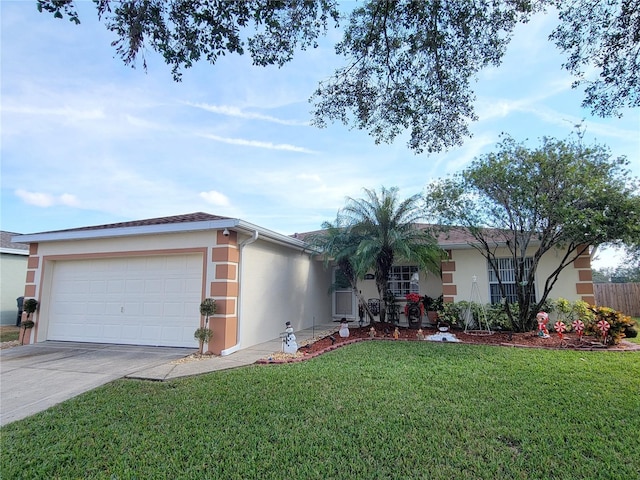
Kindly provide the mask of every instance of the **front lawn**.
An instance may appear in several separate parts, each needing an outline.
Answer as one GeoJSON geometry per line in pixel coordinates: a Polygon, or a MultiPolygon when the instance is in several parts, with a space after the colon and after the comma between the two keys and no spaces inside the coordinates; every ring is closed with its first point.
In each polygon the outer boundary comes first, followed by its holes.
{"type": "Polygon", "coordinates": [[[15,341],[19,339],[20,327],[14,326],[8,326],[0,326],[0,342],[4,342],[15,341]]]}
{"type": "Polygon", "coordinates": [[[636,478],[640,468],[640,353],[560,351],[396,341],[355,344],[298,364],[254,366],[162,383],[122,380],[111,383],[40,414],[2,428],[1,478],[210,479],[356,479],[412,478],[419,479],[605,479],[636,478]]]}

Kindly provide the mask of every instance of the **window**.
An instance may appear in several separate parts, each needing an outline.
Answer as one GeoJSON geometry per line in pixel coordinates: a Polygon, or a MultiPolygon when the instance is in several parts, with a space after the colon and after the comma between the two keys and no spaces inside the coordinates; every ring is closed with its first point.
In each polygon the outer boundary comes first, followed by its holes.
{"type": "Polygon", "coordinates": [[[387,288],[393,293],[395,297],[403,297],[410,293],[419,293],[418,270],[418,266],[393,266],[391,270],[387,284],[387,288]]]}
{"type": "MultiPolygon", "coordinates": [[[[499,273],[506,294],[506,298],[509,303],[517,303],[517,297],[514,263],[514,258],[498,258],[497,261],[499,273]]],[[[489,278],[490,298],[491,304],[501,303],[502,299],[497,277],[490,265],[488,267],[489,278]]],[[[532,258],[528,257],[524,259],[525,264],[524,275],[527,276],[532,264],[532,258]]],[[[531,292],[532,297],[531,300],[535,302],[535,284],[531,292]]]]}

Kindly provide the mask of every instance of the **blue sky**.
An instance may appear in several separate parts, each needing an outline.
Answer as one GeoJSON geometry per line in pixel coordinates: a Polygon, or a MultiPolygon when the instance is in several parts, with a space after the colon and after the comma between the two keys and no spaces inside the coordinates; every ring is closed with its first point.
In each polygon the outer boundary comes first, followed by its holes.
{"type": "Polygon", "coordinates": [[[563,58],[546,39],[554,24],[553,16],[540,16],[518,29],[502,66],[481,72],[476,86],[478,122],[471,125],[473,136],[461,147],[436,155],[415,155],[406,146],[406,138],[399,138],[393,145],[375,145],[369,134],[336,124],[322,130],[309,125],[311,106],[308,101],[319,80],[327,78],[341,61],[331,47],[340,34],[333,32],[321,48],[302,52],[282,69],[252,67],[249,57],[225,56],[214,66],[204,63],[184,72],[183,83],[174,83],[168,68],[157,55],[147,51],[148,73],[122,65],[110,44],[114,37],[97,20],[92,2],[78,2],[82,24],[78,26],[36,12],[36,0],[0,2],[1,13],[2,229],[20,234],[202,211],[238,218],[284,234],[318,229],[324,220],[332,220],[347,196],[360,198],[363,188],[399,187],[402,197],[418,193],[432,180],[462,170],[475,156],[492,151],[502,131],[536,146],[541,136],[566,137],[583,118],[587,138],[608,145],[614,155],[627,155],[635,174],[640,175],[640,110],[627,111],[622,119],[593,117],[580,107],[582,92],[570,89],[571,79],[560,67],[563,58]]]}

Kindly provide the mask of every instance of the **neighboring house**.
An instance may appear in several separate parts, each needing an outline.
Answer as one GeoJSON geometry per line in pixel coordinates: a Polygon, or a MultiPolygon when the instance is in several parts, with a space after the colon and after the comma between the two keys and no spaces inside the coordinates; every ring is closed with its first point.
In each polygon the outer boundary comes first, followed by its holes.
{"type": "Polygon", "coordinates": [[[29,251],[29,245],[22,243],[15,243],[11,241],[12,237],[19,234],[11,232],[1,231],[0,256],[0,310],[1,314],[0,325],[16,325],[18,311],[17,302],[17,298],[24,294],[24,284],[27,267],[27,262],[29,251]]]}
{"type": "MultiPolygon", "coordinates": [[[[201,213],[17,236],[14,240],[31,244],[24,296],[35,298],[41,303],[29,341],[59,340],[131,344],[197,347],[193,334],[200,325],[199,305],[204,297],[214,297],[218,309],[209,323],[215,333],[209,347],[214,353],[224,355],[277,337],[289,320],[296,331],[343,317],[357,320],[357,302],[351,289],[339,289],[328,295],[336,269],[325,269],[321,260],[312,258],[305,249],[304,234],[286,236],[237,219],[201,213]]],[[[388,285],[400,300],[411,291],[436,297],[442,294],[447,301],[469,300],[474,276],[486,302],[490,301],[492,286],[486,262],[461,236],[449,235],[440,242],[449,253],[449,259],[442,263],[442,277],[418,271],[413,265],[395,265],[388,285]]],[[[574,262],[574,268],[566,268],[553,296],[591,301],[593,294],[589,257],[585,256],[574,262]]],[[[376,298],[375,281],[366,279],[358,284],[365,298],[376,298]]],[[[542,259],[540,276],[553,267],[554,252],[542,259]]]]}

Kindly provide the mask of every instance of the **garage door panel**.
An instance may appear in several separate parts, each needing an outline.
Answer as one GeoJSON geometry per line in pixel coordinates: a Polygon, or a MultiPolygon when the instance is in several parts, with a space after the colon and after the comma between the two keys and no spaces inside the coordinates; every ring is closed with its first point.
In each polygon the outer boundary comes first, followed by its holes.
{"type": "Polygon", "coordinates": [[[129,296],[137,294],[142,294],[145,290],[145,281],[142,279],[129,279],[126,281],[125,290],[127,295],[129,296]]]}
{"type": "Polygon", "coordinates": [[[140,333],[142,329],[140,325],[130,324],[132,325],[125,325],[121,327],[121,332],[122,338],[127,339],[133,341],[141,337],[140,333]]]}
{"type": "Polygon", "coordinates": [[[202,255],[159,256],[67,261],[59,261],[54,265],[49,324],[47,338],[54,340],[70,340],[96,342],[195,347],[198,343],[193,337],[193,332],[199,325],[199,307],[202,289],[202,255]],[[83,294],[77,292],[84,285],[83,294]]]}
{"type": "Polygon", "coordinates": [[[110,294],[121,293],[125,292],[126,291],[125,286],[125,281],[121,279],[112,279],[107,281],[107,289],[106,293],[110,294]]]}
{"type": "Polygon", "coordinates": [[[86,311],[87,315],[101,315],[106,313],[105,310],[105,306],[104,302],[100,302],[90,301],[86,304],[87,306],[86,311]]]}
{"type": "Polygon", "coordinates": [[[145,302],[143,306],[143,314],[145,318],[153,317],[157,317],[161,316],[162,312],[162,303],[158,302],[149,303],[151,302],[145,302]]]}
{"type": "Polygon", "coordinates": [[[131,317],[136,317],[142,314],[142,310],[141,305],[137,302],[131,301],[127,301],[124,305],[124,313],[131,317]]]}
{"type": "Polygon", "coordinates": [[[122,334],[122,325],[104,325],[102,334],[106,340],[105,339],[105,343],[110,343],[115,340],[120,338],[122,334]]]}
{"type": "Polygon", "coordinates": [[[106,293],[107,289],[107,282],[104,280],[93,280],[89,282],[90,287],[89,290],[90,295],[91,294],[98,293],[106,293]]]}
{"type": "Polygon", "coordinates": [[[105,316],[113,316],[118,317],[122,312],[122,303],[119,301],[115,301],[112,299],[105,299],[104,306],[104,312],[105,316]]]}
{"type": "Polygon", "coordinates": [[[184,313],[183,303],[177,303],[165,302],[164,304],[163,315],[166,317],[181,317],[184,313]]]}

